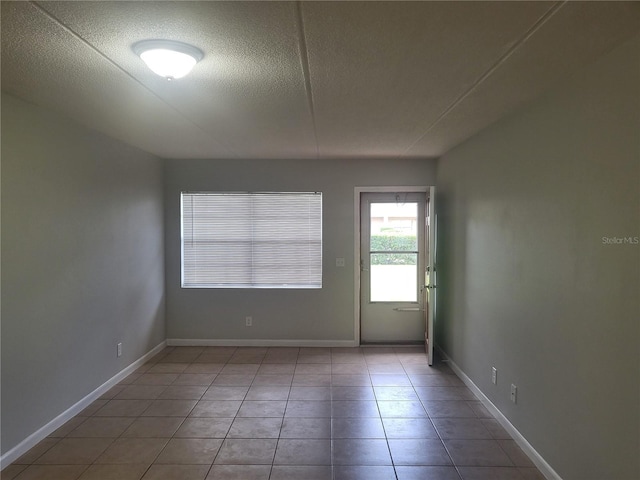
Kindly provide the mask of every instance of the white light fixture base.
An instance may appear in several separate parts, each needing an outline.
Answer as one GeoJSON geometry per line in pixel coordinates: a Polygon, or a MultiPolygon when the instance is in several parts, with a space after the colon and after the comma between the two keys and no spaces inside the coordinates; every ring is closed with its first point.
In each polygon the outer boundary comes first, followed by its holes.
{"type": "Polygon", "coordinates": [[[133,51],[141,58],[154,73],[169,80],[181,78],[188,74],[196,64],[204,57],[204,53],[198,48],[188,44],[176,41],[166,40],[145,40],[135,43],[132,47],[133,51]]]}

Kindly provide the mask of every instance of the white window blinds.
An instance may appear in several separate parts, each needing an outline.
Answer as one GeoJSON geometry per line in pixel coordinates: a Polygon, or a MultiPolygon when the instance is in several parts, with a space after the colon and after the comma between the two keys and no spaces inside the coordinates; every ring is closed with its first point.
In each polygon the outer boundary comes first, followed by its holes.
{"type": "Polygon", "coordinates": [[[322,288],[322,193],[181,193],[182,241],[182,286],[188,288],[322,288]]]}

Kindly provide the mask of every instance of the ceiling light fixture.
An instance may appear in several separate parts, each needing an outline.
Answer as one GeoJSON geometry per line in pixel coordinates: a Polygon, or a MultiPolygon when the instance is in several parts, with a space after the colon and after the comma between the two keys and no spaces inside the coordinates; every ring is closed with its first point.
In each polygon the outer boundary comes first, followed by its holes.
{"type": "Polygon", "coordinates": [[[136,43],[132,46],[133,50],[146,64],[152,71],[158,75],[170,80],[181,78],[188,74],[199,60],[200,61],[204,56],[203,52],[199,49],[191,45],[180,42],[168,40],[145,40],[136,43]]]}

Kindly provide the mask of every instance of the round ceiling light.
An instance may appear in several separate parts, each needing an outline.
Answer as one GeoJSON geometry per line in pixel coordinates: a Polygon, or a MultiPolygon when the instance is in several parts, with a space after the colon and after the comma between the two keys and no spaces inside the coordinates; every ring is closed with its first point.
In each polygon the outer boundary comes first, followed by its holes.
{"type": "Polygon", "coordinates": [[[199,60],[200,61],[204,56],[203,52],[199,49],[191,45],[180,42],[167,40],[145,40],[136,43],[132,46],[133,50],[146,64],[152,71],[158,75],[170,80],[181,78],[188,74],[199,60]]]}

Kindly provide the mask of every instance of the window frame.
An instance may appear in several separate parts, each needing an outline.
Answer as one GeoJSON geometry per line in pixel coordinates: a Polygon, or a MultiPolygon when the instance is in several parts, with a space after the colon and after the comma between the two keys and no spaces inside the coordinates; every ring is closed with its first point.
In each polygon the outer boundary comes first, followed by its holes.
{"type": "MultiPolygon", "coordinates": [[[[291,192],[261,191],[257,192],[231,191],[180,191],[180,245],[181,255],[180,260],[181,288],[186,289],[321,289],[323,282],[323,196],[322,192],[291,192]],[[307,282],[295,281],[295,274],[288,281],[276,282],[255,282],[256,268],[254,259],[249,259],[250,278],[240,282],[222,282],[218,281],[200,282],[188,281],[184,270],[190,266],[185,263],[185,197],[190,196],[228,196],[247,197],[253,202],[273,196],[287,197],[294,196],[305,196],[317,199],[317,205],[310,202],[313,212],[308,215],[311,223],[315,222],[313,227],[309,227],[305,232],[316,235],[307,243],[313,248],[306,263],[306,267],[317,270],[306,276],[311,280],[307,282]]],[[[251,250],[255,244],[259,244],[257,237],[264,233],[264,227],[255,234],[256,222],[249,216],[235,218],[243,220],[250,226],[252,233],[247,237],[246,241],[250,240],[251,250]]],[[[274,242],[268,241],[274,245],[287,246],[288,241],[274,242]]],[[[295,217],[297,212],[291,212],[290,216],[295,217]]],[[[253,203],[249,210],[253,211],[254,207],[253,203]]],[[[288,226],[295,226],[291,221],[288,226]]],[[[188,225],[194,225],[194,220],[188,225]]],[[[259,255],[257,259],[263,259],[259,255]]],[[[304,264],[298,264],[293,266],[299,266],[304,264]]]]}

